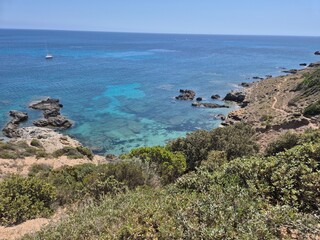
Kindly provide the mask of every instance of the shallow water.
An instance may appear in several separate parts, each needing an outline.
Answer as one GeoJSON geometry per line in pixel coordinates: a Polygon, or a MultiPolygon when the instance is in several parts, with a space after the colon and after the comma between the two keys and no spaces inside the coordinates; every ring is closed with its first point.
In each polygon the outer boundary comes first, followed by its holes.
{"type": "Polygon", "coordinates": [[[214,109],[192,108],[190,101],[174,101],[174,96],[178,95],[180,88],[192,89],[209,101],[212,94],[224,95],[243,81],[247,81],[254,76],[263,76],[267,74],[281,75],[280,67],[299,68],[299,63],[319,61],[319,56],[314,56],[313,52],[320,49],[320,38],[312,37],[272,37],[238,36],[179,35],[112,33],[52,31],[10,30],[0,30],[0,126],[4,125],[8,119],[7,112],[12,109],[27,110],[31,118],[25,125],[32,125],[32,120],[41,116],[40,112],[27,109],[29,102],[48,96],[61,99],[64,106],[62,113],[75,121],[75,126],[65,132],[80,140],[81,142],[94,148],[97,152],[120,153],[139,146],[164,144],[168,140],[181,136],[196,129],[210,129],[218,126],[221,122],[212,118],[213,114],[228,113],[228,109],[214,109]],[[49,61],[44,59],[47,51],[54,55],[54,59],[49,61]]]}

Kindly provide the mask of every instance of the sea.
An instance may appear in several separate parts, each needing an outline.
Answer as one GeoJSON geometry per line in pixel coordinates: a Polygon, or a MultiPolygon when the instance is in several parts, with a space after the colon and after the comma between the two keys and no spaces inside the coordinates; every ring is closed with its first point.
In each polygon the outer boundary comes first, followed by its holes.
{"type": "Polygon", "coordinates": [[[62,132],[77,139],[85,145],[90,147],[97,153],[121,154],[135,147],[162,145],[173,139],[184,136],[189,132],[199,129],[209,130],[218,127],[221,122],[214,117],[218,114],[226,114],[236,106],[230,104],[230,109],[221,108],[213,109],[191,107],[191,101],[179,101],[173,98],[179,94],[179,89],[190,89],[195,91],[198,97],[203,97],[205,102],[224,103],[219,100],[212,100],[210,95],[217,94],[223,96],[230,91],[239,88],[241,82],[252,82],[254,76],[281,75],[283,69],[302,68],[298,64],[320,61],[320,57],[313,54],[320,49],[320,37],[251,36],[160,34],[93,32],[0,29],[0,126],[3,127],[9,119],[8,112],[13,109],[29,112],[29,120],[21,126],[31,126],[34,119],[42,118],[42,113],[28,108],[29,103],[47,97],[58,98],[63,105],[62,114],[74,121],[74,126],[62,132]],[[52,60],[45,60],[46,53],[54,55],[52,60]]]}

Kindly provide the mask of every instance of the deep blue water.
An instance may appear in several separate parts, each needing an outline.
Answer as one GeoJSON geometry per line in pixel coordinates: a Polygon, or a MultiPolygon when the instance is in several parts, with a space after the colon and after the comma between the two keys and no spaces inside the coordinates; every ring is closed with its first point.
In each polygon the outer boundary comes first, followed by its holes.
{"type": "Polygon", "coordinates": [[[48,96],[61,99],[64,106],[62,113],[75,121],[75,126],[65,132],[74,136],[83,143],[103,152],[119,153],[138,146],[163,144],[169,139],[184,135],[189,131],[197,129],[210,129],[218,126],[220,122],[213,119],[212,114],[226,113],[226,109],[200,109],[191,107],[191,102],[176,101],[172,98],[177,95],[180,88],[192,89],[209,101],[212,94],[224,95],[240,83],[254,76],[263,76],[267,74],[280,75],[280,67],[299,68],[299,63],[319,61],[320,57],[313,55],[313,51],[320,50],[320,38],[312,37],[229,36],[144,34],[83,32],[15,30],[0,30],[0,126],[4,125],[8,119],[8,111],[13,109],[29,111],[31,118],[26,125],[31,125],[33,119],[40,117],[42,113],[27,108],[29,102],[48,96]],[[51,61],[44,60],[47,50],[55,56],[51,61]]]}

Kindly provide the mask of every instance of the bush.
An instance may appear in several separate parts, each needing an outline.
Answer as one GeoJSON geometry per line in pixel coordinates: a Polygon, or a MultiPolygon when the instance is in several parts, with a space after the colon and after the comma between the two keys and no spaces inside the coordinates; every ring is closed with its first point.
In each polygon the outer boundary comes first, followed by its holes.
{"type": "Polygon", "coordinates": [[[289,149],[295,146],[299,143],[299,134],[288,132],[287,131],[284,135],[280,136],[277,140],[270,143],[268,145],[265,151],[265,154],[268,156],[276,155],[277,153],[282,152],[287,149],[289,149]]]}
{"type": "Polygon", "coordinates": [[[319,169],[320,157],[320,143],[314,144],[308,144],[300,145],[278,154],[276,156],[264,158],[257,157],[245,158],[235,160],[226,165],[224,172],[228,175],[232,174],[239,177],[242,187],[246,187],[252,189],[259,195],[267,199],[274,204],[288,205],[299,209],[305,212],[319,211],[320,202],[319,194],[320,182],[320,173],[319,169]]]}
{"type": "Polygon", "coordinates": [[[210,150],[212,150],[211,141],[210,143],[211,136],[211,132],[206,131],[202,130],[197,130],[197,131],[190,133],[189,132],[185,138],[177,138],[177,139],[170,142],[168,146],[171,151],[178,151],[182,152],[186,156],[187,168],[188,170],[192,170],[199,165],[201,161],[206,159],[210,150]]]}
{"type": "Polygon", "coordinates": [[[55,190],[53,186],[49,184],[42,180],[35,178],[24,178],[15,174],[4,179],[0,184],[0,224],[6,226],[20,223],[26,220],[35,218],[40,217],[45,217],[51,214],[52,210],[51,205],[55,199],[55,190]]]}
{"type": "Polygon", "coordinates": [[[79,149],[72,147],[64,147],[64,148],[57,150],[53,153],[53,157],[54,157],[58,158],[56,157],[66,156],[71,159],[79,159],[84,157],[84,155],[77,150],[79,149]]]}
{"type": "Polygon", "coordinates": [[[83,155],[88,157],[88,158],[92,160],[94,156],[92,152],[89,148],[81,146],[76,148],[78,151],[79,152],[83,155]]]}
{"type": "Polygon", "coordinates": [[[320,130],[308,129],[302,134],[293,133],[291,132],[287,132],[274,141],[268,144],[268,145],[265,151],[266,156],[273,156],[280,152],[282,152],[295,146],[300,145],[306,143],[315,143],[320,142],[320,130]]]}
{"type": "Polygon", "coordinates": [[[208,153],[212,150],[224,151],[226,154],[228,160],[233,159],[237,157],[246,156],[254,154],[258,151],[258,146],[253,139],[255,132],[251,127],[242,123],[222,128],[218,128],[213,130],[209,132],[205,131],[198,131],[188,134],[187,134],[186,138],[179,138],[171,142],[168,147],[173,151],[180,151],[184,153],[186,157],[188,170],[191,170],[200,165],[201,161],[206,160],[208,156],[208,153]]]}
{"type": "Polygon", "coordinates": [[[26,142],[20,141],[18,142],[0,142],[0,158],[8,159],[12,159],[23,158],[33,156],[41,156],[45,155],[44,150],[29,146],[26,142]]]}
{"type": "Polygon", "coordinates": [[[36,139],[32,139],[32,142],[31,140],[30,145],[35,147],[42,148],[43,148],[43,147],[40,141],[36,139]]]}
{"type": "Polygon", "coordinates": [[[150,164],[155,166],[161,177],[164,183],[169,183],[173,181],[184,173],[186,169],[186,160],[183,154],[178,152],[172,152],[163,147],[156,146],[158,147],[144,147],[131,150],[128,154],[123,155],[122,158],[138,158],[150,164]]]}
{"type": "Polygon", "coordinates": [[[320,113],[320,100],[312,104],[305,108],[305,109],[303,113],[304,116],[312,116],[319,115],[320,113]]]}

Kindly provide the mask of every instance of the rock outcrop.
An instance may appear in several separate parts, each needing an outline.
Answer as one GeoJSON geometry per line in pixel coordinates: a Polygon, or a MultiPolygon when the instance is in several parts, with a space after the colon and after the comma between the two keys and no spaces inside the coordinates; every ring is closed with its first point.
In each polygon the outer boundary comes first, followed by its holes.
{"type": "Polygon", "coordinates": [[[251,83],[242,82],[240,85],[241,87],[245,87],[246,88],[251,86],[253,84],[251,83]]]}
{"type": "Polygon", "coordinates": [[[72,126],[72,122],[61,114],[60,111],[63,106],[60,102],[59,99],[53,99],[49,98],[35,103],[31,103],[29,107],[33,109],[42,110],[43,112],[44,119],[37,120],[33,122],[34,125],[38,127],[50,127],[64,129],[70,128],[72,126]]]}
{"type": "Polygon", "coordinates": [[[9,114],[12,118],[6,125],[3,129],[2,131],[4,135],[5,136],[11,138],[17,137],[19,136],[18,132],[19,126],[20,123],[27,120],[28,118],[28,114],[24,112],[13,110],[9,112],[9,114]]]}
{"type": "Polygon", "coordinates": [[[211,96],[212,97],[210,98],[215,100],[216,99],[220,99],[220,95],[216,94],[215,94],[211,96]]]}
{"type": "Polygon", "coordinates": [[[313,54],[317,55],[320,55],[320,51],[317,51],[313,54]]]}
{"type": "Polygon", "coordinates": [[[316,67],[319,67],[320,66],[320,62],[316,62],[318,63],[311,63],[307,66],[312,68],[316,67]]]}
{"type": "Polygon", "coordinates": [[[180,95],[175,97],[177,100],[193,100],[196,94],[194,91],[186,89],[187,90],[180,89],[180,95]]]}
{"type": "Polygon", "coordinates": [[[198,107],[213,108],[228,108],[230,107],[226,105],[222,105],[213,103],[207,103],[193,102],[192,105],[194,107],[198,107]]]}
{"type": "Polygon", "coordinates": [[[245,94],[242,92],[237,91],[233,91],[229,93],[228,93],[223,100],[226,101],[231,101],[239,103],[242,103],[245,99],[245,94]]]}
{"type": "Polygon", "coordinates": [[[307,63],[301,63],[298,65],[303,66],[307,66],[307,63]]]}
{"type": "Polygon", "coordinates": [[[283,70],[282,72],[291,74],[295,74],[299,71],[296,69],[291,69],[289,70],[283,70]]]}

